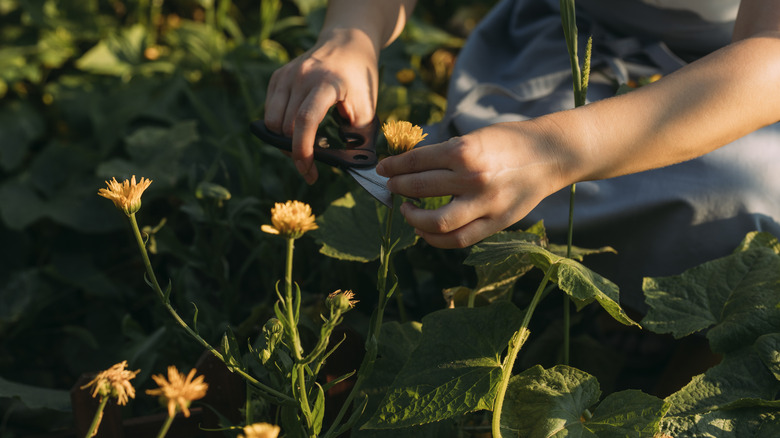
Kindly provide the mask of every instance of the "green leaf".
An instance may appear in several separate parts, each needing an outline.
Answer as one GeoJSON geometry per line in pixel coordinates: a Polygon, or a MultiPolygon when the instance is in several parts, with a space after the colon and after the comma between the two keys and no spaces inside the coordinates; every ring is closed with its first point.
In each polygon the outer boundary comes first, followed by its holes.
{"type": "Polygon", "coordinates": [[[237,340],[231,328],[229,326],[223,336],[221,345],[225,363],[231,371],[231,373],[234,368],[245,369],[241,361],[241,355],[237,340]]]}
{"type": "Polygon", "coordinates": [[[323,420],[325,411],[325,397],[323,389],[319,384],[315,382],[315,391],[316,393],[314,402],[312,406],[311,413],[313,417],[313,423],[312,432],[318,436],[322,427],[323,420]]]}
{"type": "Polygon", "coordinates": [[[740,438],[744,437],[759,438],[775,438],[780,435],[780,416],[776,409],[757,407],[732,410],[717,410],[710,412],[682,417],[667,417],[662,422],[662,432],[668,436],[692,438],[740,438]]]}
{"type": "Polygon", "coordinates": [[[780,257],[768,248],[758,247],[721,258],[690,269],[677,276],[658,278],[645,278],[643,286],[649,310],[642,324],[656,333],[670,333],[678,338],[709,328],[707,335],[713,351],[725,353],[746,345],[752,345],[759,336],[767,333],[780,332],[780,310],[776,306],[780,289],[780,257]]]}
{"type": "Polygon", "coordinates": [[[687,416],[701,414],[725,407],[741,399],[756,399],[773,400],[780,388],[780,383],[768,369],[755,349],[751,347],[746,347],[741,350],[726,355],[721,363],[708,370],[703,374],[694,377],[689,384],[665,399],[671,406],[669,416],[687,416]]]}
{"type": "Polygon", "coordinates": [[[17,398],[26,406],[31,409],[42,408],[46,408],[63,412],[71,412],[71,406],[70,393],[65,390],[56,390],[17,383],[6,380],[0,377],[0,398],[17,398]]]}
{"type": "Polygon", "coordinates": [[[41,137],[44,133],[45,127],[44,120],[31,104],[25,101],[16,101],[10,104],[4,105],[0,112],[0,154],[0,170],[11,171],[21,164],[27,153],[32,142],[41,137]]]}
{"type": "Polygon", "coordinates": [[[761,359],[767,367],[774,375],[777,380],[780,380],[780,333],[771,333],[759,337],[753,347],[757,352],[761,359]]]}
{"type": "MultiPolygon", "coordinates": [[[[362,189],[348,194],[333,202],[317,220],[319,228],[311,232],[312,236],[322,245],[320,252],[330,257],[345,260],[367,262],[377,259],[380,255],[381,239],[384,234],[385,228],[386,207],[374,200],[368,193],[362,189]]],[[[395,197],[395,210],[393,216],[392,233],[391,242],[400,239],[393,251],[400,251],[415,244],[417,239],[414,229],[407,224],[398,210],[401,201],[400,197],[395,197]]]]}
{"type": "Polygon", "coordinates": [[[659,431],[661,419],[669,408],[668,404],[654,396],[646,394],[637,390],[626,390],[609,395],[601,402],[593,413],[593,417],[585,422],[585,428],[593,432],[600,438],[653,437],[655,433],[659,431]]]}
{"type": "Polygon", "coordinates": [[[596,301],[616,320],[626,325],[639,325],[628,317],[619,304],[619,289],[614,283],[592,271],[577,261],[559,256],[531,242],[520,240],[512,240],[504,242],[484,242],[476,245],[464,263],[471,265],[484,265],[500,263],[513,256],[521,255],[525,257],[538,268],[546,272],[548,268],[552,267],[551,280],[557,284],[559,288],[570,296],[579,310],[591,302],[596,301]]]}
{"type": "Polygon", "coordinates": [[[501,373],[501,356],[521,319],[523,313],[510,303],[498,303],[485,307],[448,309],[431,313],[422,319],[422,337],[410,360],[402,368],[382,402],[379,409],[362,429],[389,429],[431,423],[477,410],[491,408],[501,373]]]}
{"type": "Polygon", "coordinates": [[[585,410],[597,402],[600,394],[599,384],[594,377],[575,368],[559,365],[547,370],[537,365],[511,378],[507,391],[501,418],[502,436],[539,437],[565,436],[590,437],[598,436],[586,428],[581,418],[585,410]]]}
{"type": "Polygon", "coordinates": [[[98,74],[121,76],[130,73],[134,66],[143,62],[143,47],[147,32],[143,25],[137,24],[116,34],[110,35],[89,50],[80,58],[76,62],[76,67],[87,72],[98,74]]]}
{"type": "Polygon", "coordinates": [[[734,252],[744,252],[754,248],[758,248],[760,247],[772,249],[776,254],[780,254],[780,242],[777,237],[767,232],[752,231],[754,232],[749,232],[734,252]]]}

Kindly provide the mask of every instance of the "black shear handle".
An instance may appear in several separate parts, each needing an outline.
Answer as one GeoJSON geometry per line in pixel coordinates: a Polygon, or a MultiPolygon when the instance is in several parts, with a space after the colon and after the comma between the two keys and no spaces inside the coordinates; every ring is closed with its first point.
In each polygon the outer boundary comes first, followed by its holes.
{"type": "MultiPolygon", "coordinates": [[[[378,120],[376,119],[368,127],[361,129],[354,129],[350,127],[342,127],[341,132],[347,145],[357,144],[358,146],[345,149],[325,148],[318,145],[321,139],[326,141],[324,137],[318,135],[314,147],[314,158],[319,161],[332,166],[346,168],[359,167],[370,167],[376,165],[378,159],[374,147],[375,137],[378,126],[378,120]]],[[[266,126],[263,120],[256,120],[250,124],[250,131],[261,140],[283,150],[292,152],[292,139],[288,137],[270,131],[266,126]]]]}

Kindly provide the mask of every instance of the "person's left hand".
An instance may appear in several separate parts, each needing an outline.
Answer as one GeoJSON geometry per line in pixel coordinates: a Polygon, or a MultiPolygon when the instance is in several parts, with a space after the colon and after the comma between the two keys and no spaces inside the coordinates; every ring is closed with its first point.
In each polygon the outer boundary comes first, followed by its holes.
{"type": "Polygon", "coordinates": [[[566,185],[562,163],[567,162],[565,154],[560,153],[549,132],[533,121],[496,124],[438,144],[420,147],[408,152],[383,159],[376,168],[379,174],[389,177],[388,188],[395,193],[414,198],[454,195],[450,203],[435,210],[424,210],[408,202],[401,205],[401,212],[419,235],[432,245],[443,248],[461,248],[475,243],[505,228],[521,219],[543,199],[566,185]]]}

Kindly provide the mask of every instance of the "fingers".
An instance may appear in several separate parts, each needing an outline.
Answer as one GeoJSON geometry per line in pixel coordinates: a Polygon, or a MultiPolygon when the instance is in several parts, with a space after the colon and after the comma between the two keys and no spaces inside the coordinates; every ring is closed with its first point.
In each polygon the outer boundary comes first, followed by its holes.
{"type": "Polygon", "coordinates": [[[408,223],[414,227],[417,234],[433,246],[446,249],[463,248],[474,244],[499,230],[494,220],[486,217],[473,217],[470,213],[467,205],[455,199],[452,203],[435,210],[427,210],[416,207],[410,203],[403,204],[401,210],[408,223]]]}
{"type": "Polygon", "coordinates": [[[437,169],[451,169],[448,150],[447,143],[437,144],[419,147],[399,155],[391,156],[384,159],[377,165],[376,170],[378,174],[391,178],[397,175],[407,174],[437,169]]]}

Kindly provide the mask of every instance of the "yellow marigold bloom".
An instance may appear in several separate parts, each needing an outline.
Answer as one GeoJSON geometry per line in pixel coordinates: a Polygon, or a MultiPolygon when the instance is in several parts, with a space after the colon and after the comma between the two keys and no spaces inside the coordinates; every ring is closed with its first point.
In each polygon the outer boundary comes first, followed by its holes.
{"type": "Polygon", "coordinates": [[[296,239],[302,236],[305,232],[319,228],[315,221],[315,217],[312,213],[311,208],[308,204],[297,201],[288,201],[285,203],[275,203],[275,207],[271,208],[271,215],[272,225],[262,225],[261,230],[270,234],[278,234],[288,238],[296,239]]]}
{"type": "Polygon", "coordinates": [[[188,418],[190,415],[189,406],[192,401],[205,397],[208,386],[204,381],[204,376],[199,376],[193,380],[196,370],[192,369],[186,377],[177,370],[175,366],[169,366],[168,371],[168,377],[167,381],[163,375],[153,375],[152,377],[160,388],[145,391],[147,394],[160,396],[163,401],[167,401],[168,412],[170,417],[174,417],[178,408],[188,418]]]}
{"type": "Polygon", "coordinates": [[[127,404],[129,398],[135,398],[135,390],[129,381],[134,378],[141,370],[131,371],[126,369],[127,361],[123,361],[114,365],[107,370],[98,373],[92,381],[81,387],[82,390],[92,386],[92,396],[94,399],[99,393],[102,397],[109,396],[117,399],[117,404],[123,405],[127,404]]]}
{"type": "Polygon", "coordinates": [[[256,423],[251,425],[245,426],[243,429],[244,434],[239,434],[237,438],[277,438],[280,432],[280,427],[278,426],[267,423],[256,423]]]}
{"type": "Polygon", "coordinates": [[[343,312],[345,312],[353,308],[354,308],[355,304],[359,302],[358,300],[354,300],[355,294],[351,291],[345,291],[343,292],[339,289],[330,294],[327,298],[326,301],[331,307],[335,307],[339,309],[343,312]]]}
{"type": "Polygon", "coordinates": [[[382,128],[388,144],[388,151],[390,155],[397,155],[410,150],[428,135],[423,133],[422,128],[407,121],[391,121],[384,124],[382,128]]]}
{"type": "Polygon", "coordinates": [[[141,194],[148,188],[152,181],[148,179],[142,178],[137,184],[134,174],[131,180],[126,180],[122,183],[117,182],[115,177],[110,181],[106,181],[108,188],[103,188],[99,190],[98,194],[112,201],[117,208],[129,216],[137,212],[141,206],[141,194]]]}

